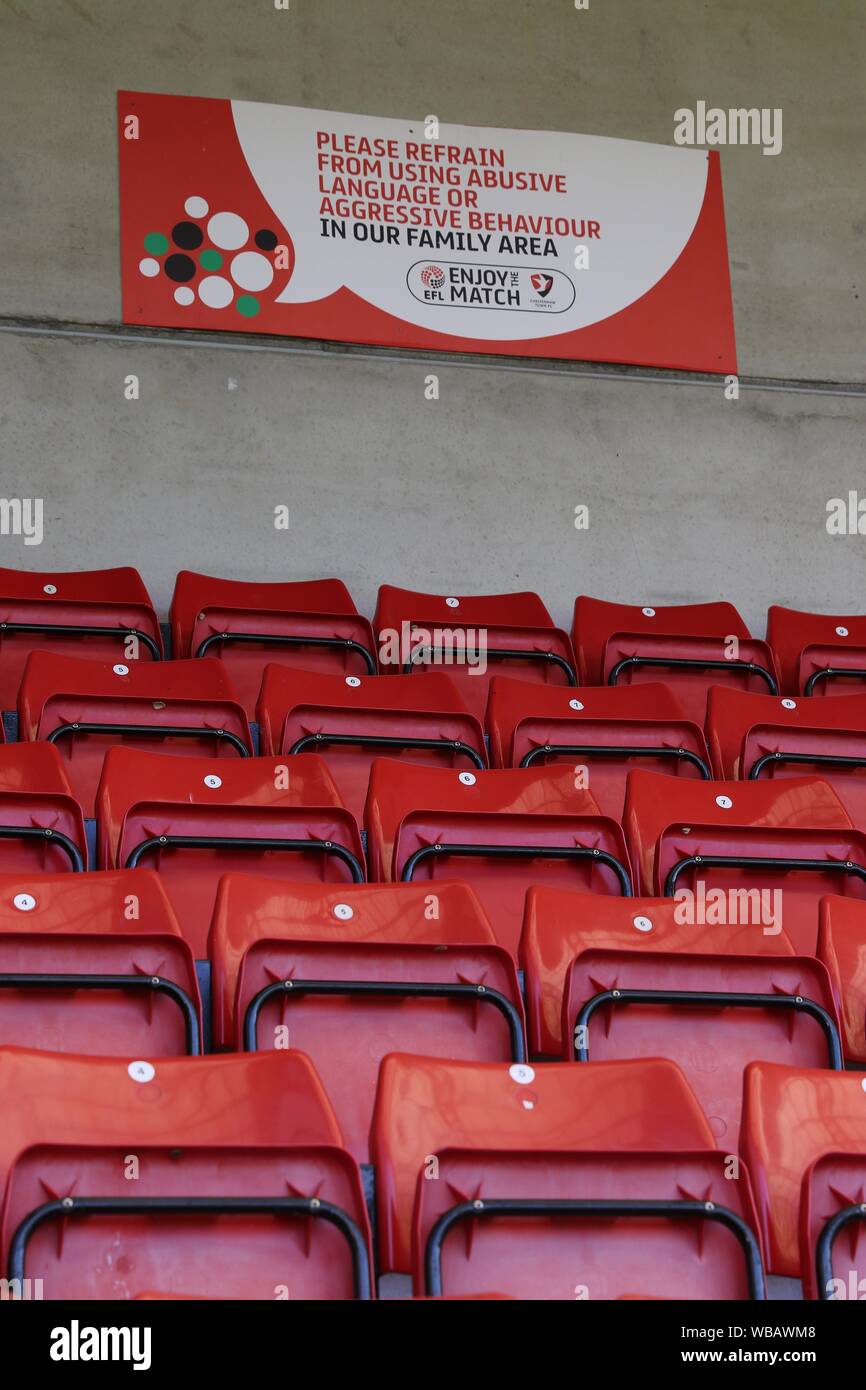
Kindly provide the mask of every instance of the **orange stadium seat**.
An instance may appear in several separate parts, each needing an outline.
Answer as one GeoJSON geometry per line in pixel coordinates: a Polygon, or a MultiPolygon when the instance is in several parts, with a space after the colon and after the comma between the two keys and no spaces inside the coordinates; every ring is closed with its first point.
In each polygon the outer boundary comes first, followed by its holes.
{"type": "Polygon", "coordinates": [[[105,868],[157,867],[185,935],[199,960],[205,957],[208,932],[219,876],[232,870],[327,883],[361,882],[365,878],[360,834],[354,818],[346,811],[325,764],[316,755],[302,754],[285,764],[270,758],[229,759],[183,758],[117,748],[107,754],[97,800],[100,865],[105,868]]]}
{"type": "Polygon", "coordinates": [[[183,569],[177,576],[170,612],[173,655],[178,658],[220,657],[229,671],[249,716],[253,719],[265,664],[284,660],[292,667],[343,675],[372,675],[377,669],[375,642],[369,621],[360,616],[345,585],[337,578],[305,582],[263,583],[220,579],[183,569]]]}

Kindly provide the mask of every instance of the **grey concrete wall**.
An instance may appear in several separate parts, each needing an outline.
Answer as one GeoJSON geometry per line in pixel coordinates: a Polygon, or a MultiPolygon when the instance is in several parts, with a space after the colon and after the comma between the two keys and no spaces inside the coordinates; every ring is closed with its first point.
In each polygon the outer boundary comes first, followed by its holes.
{"type": "Polygon", "coordinates": [[[304,578],[334,573],[346,579],[360,607],[371,614],[378,582],[388,581],[438,593],[537,588],[563,624],[577,592],[650,604],[727,596],[762,634],[766,604],[774,599],[799,607],[863,611],[866,588],[866,537],[828,537],[825,503],[861,483],[862,402],[853,399],[748,393],[728,403],[717,389],[621,381],[599,382],[453,367],[439,367],[440,400],[424,399],[426,367],[345,359],[335,362],[217,350],[5,339],[0,335],[0,377],[9,384],[2,430],[5,494],[45,498],[45,538],[40,548],[0,537],[0,563],[36,568],[137,563],[161,608],[167,604],[174,572],[183,566],[244,578],[304,578]],[[290,507],[289,532],[274,530],[274,506],[290,507]],[[589,531],[574,530],[574,507],[590,506],[589,531]],[[139,376],[140,400],[124,400],[124,377],[139,376]]]}
{"type": "MultiPolygon", "coordinates": [[[[862,455],[862,400],[744,393],[735,404],[711,389],[566,379],[442,366],[440,401],[425,402],[421,366],[0,336],[0,493],[45,498],[46,534],[40,548],[0,536],[0,564],[59,569],[136,562],[163,608],[181,565],[251,579],[341,574],[368,612],[381,579],[442,592],[537,587],[562,622],[578,590],[613,598],[667,601],[729,596],[759,629],[769,600],[851,611],[864,608],[864,538],[829,538],[824,530],[825,500],[859,485],[862,455]],[[273,530],[273,506],[291,506],[289,535],[273,530]],[[574,532],[573,508],[590,505],[590,531],[574,532]],[[141,377],[140,401],[123,400],[126,373],[141,377]]],[[[282,102],[402,117],[435,112],[442,120],[583,131],[670,143],[675,108],[696,103],[784,108],[784,149],[775,159],[751,147],[722,152],[741,370],[758,374],[855,381],[863,377],[862,77],[866,47],[862,0],[595,0],[581,13],[567,0],[295,0],[286,14],[262,0],[5,0],[0,5],[4,130],[0,148],[0,316],[113,323],[119,318],[114,92],[121,87],[282,102]]]]}

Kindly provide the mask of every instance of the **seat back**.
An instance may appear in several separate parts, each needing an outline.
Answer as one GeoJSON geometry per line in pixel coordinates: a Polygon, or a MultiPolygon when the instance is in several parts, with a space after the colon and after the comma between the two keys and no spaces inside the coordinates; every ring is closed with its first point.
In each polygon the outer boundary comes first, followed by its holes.
{"type": "Polygon", "coordinates": [[[709,694],[707,732],[717,776],[747,780],[778,780],[812,774],[819,775],[833,787],[856,825],[866,824],[866,695],[837,696],[831,705],[824,699],[803,696],[765,697],[714,688],[709,694]]]}
{"type": "Polygon", "coordinates": [[[280,755],[314,751],[325,758],[346,805],[359,820],[363,817],[372,760],[379,755],[424,765],[475,769],[487,767],[487,757],[481,723],[469,713],[451,678],[438,672],[392,678],[324,675],[273,665],[266,668],[257,710],[263,751],[280,755]]]}
{"type": "Polygon", "coordinates": [[[563,992],[572,963],[580,959],[595,960],[608,955],[659,953],[715,958],[742,955],[793,955],[793,948],[784,930],[772,935],[763,934],[760,926],[700,920],[670,899],[645,897],[625,899],[532,886],[527,894],[519,957],[524,973],[529,1039],[531,1053],[554,1057],[562,1056],[569,1034],[562,1031],[563,992]]]}
{"type": "Polygon", "coordinates": [[[64,759],[70,781],[88,816],[94,815],[94,799],[106,751],[115,746],[141,748],[179,756],[202,753],[219,760],[252,755],[252,744],[248,721],[225,670],[216,660],[205,667],[189,661],[112,663],[53,656],[39,651],[29,658],[19,693],[19,737],[28,740],[45,740],[54,744],[64,759]]]}
{"type": "Polygon", "coordinates": [[[87,849],[82,809],[73,792],[57,749],[48,744],[11,743],[0,747],[0,865],[4,872],[62,871],[82,872],[87,866],[87,849]]]}
{"type": "Polygon", "coordinates": [[[173,650],[175,658],[219,657],[230,673],[249,717],[253,719],[265,665],[284,661],[293,668],[345,675],[374,674],[377,668],[372,627],[359,613],[345,585],[338,579],[297,582],[264,583],[221,579],[185,570],[178,573],[170,610],[173,650]]]}
{"type": "Polygon", "coordinates": [[[495,673],[505,671],[525,681],[561,686],[576,684],[574,657],[568,635],[557,628],[541,599],[534,592],[488,595],[432,595],[385,585],[380,587],[374,620],[383,674],[409,673],[443,666],[456,683],[469,709],[481,721],[484,717],[490,681],[495,673]]]}
{"type": "Polygon", "coordinates": [[[799,778],[777,783],[730,781],[692,782],[656,774],[634,772],[629,775],[624,823],[631,853],[644,892],[674,896],[693,905],[695,913],[725,914],[722,921],[759,923],[768,935],[783,927],[799,954],[815,953],[819,897],[831,891],[860,898],[866,897],[866,840],[855,828],[832,788],[821,778],[799,778]]]}
{"type": "Polygon", "coordinates": [[[801,1069],[758,1060],[746,1068],[741,1139],[741,1153],[751,1172],[769,1273],[805,1279],[808,1269],[801,1264],[798,1227],[802,1182],[813,1162],[833,1153],[866,1154],[866,1079],[860,1074],[801,1069]]]}
{"type": "Polygon", "coordinates": [[[0,1182],[5,1182],[0,1251],[10,1278],[41,1277],[44,1298],[125,1299],[155,1287],[224,1298],[345,1298],[369,1290],[369,1236],[358,1168],[342,1147],[334,1114],[309,1061],[298,1053],[184,1060],[68,1057],[13,1048],[0,1050],[0,1105],[7,1119],[0,1142],[0,1182]]]}
{"type": "MultiPolygon", "coordinates": [[[[471,1149],[489,1152],[705,1151],[714,1149],[713,1135],[697,1101],[677,1066],[663,1061],[594,1064],[584,1067],[544,1064],[517,1066],[455,1062],[392,1053],[382,1062],[371,1139],[377,1178],[380,1266],[385,1271],[412,1270],[412,1214],[419,1178],[425,1171],[435,1184],[437,1168],[429,1159],[446,1149],[471,1149]]],[[[477,1195],[471,1190],[464,1194],[470,1201],[477,1195]]]]}
{"type": "Polygon", "coordinates": [[[800,1249],[804,1291],[806,1298],[838,1301],[866,1299],[866,1154],[841,1152],[824,1155],[808,1167],[801,1188],[800,1219],[800,1249]]]}
{"type": "Polygon", "coordinates": [[[768,644],[754,640],[736,609],[725,602],[663,606],[617,604],[581,595],[575,602],[573,637],[582,684],[644,684],[661,679],[672,688],[688,720],[703,725],[707,692],[711,684],[725,683],[741,689],[777,693],[779,680],[774,658],[768,644]]]}
{"type": "Polygon", "coordinates": [[[866,615],[821,615],[772,605],[768,610],[767,639],[777,657],[785,691],[790,695],[840,696],[866,692],[866,615]]]}
{"type": "Polygon", "coordinates": [[[199,959],[205,957],[207,934],[220,875],[231,871],[272,874],[281,879],[344,883],[364,880],[363,852],[356,822],[343,806],[327,767],[316,755],[304,754],[287,761],[271,758],[228,759],[172,758],[125,749],[112,749],[107,756],[97,798],[100,864],[116,868],[158,867],[184,935],[199,959]]]}
{"type": "Polygon", "coordinates": [[[436,1152],[437,1182],[418,1177],[413,1237],[415,1290],[466,1296],[494,1284],[512,1297],[528,1299],[591,1300],[636,1297],[737,1300],[764,1296],[764,1279],[751,1188],[744,1166],[732,1177],[724,1154],[705,1152],[577,1152],[456,1149],[449,1146],[436,1152]]]}
{"type": "Polygon", "coordinates": [[[404,768],[385,759],[373,764],[366,814],[370,875],[382,881],[442,882],[460,878],[472,884],[488,914],[499,942],[515,954],[519,938],[526,888],[536,881],[627,895],[631,893],[631,874],[619,824],[602,816],[592,795],[577,785],[573,770],[562,767],[468,772],[404,768]]]}
{"type": "Polygon", "coordinates": [[[221,881],[210,940],[214,1005],[222,1044],[240,1050],[297,1047],[311,1057],[338,1113],[347,1147],[362,1162],[369,1162],[369,1130],[381,1057],[393,1049],[478,1061],[525,1062],[525,1030],[519,985],[513,959],[497,944],[474,893],[463,884],[444,884],[433,897],[424,887],[412,885],[361,885],[336,889],[307,884],[287,885],[231,874],[221,881]]]}
{"type": "Polygon", "coordinates": [[[634,767],[665,771],[684,777],[707,778],[712,774],[702,728],[687,721],[674,695],[663,685],[560,689],[497,677],[492,681],[487,713],[492,761],[496,767],[548,766],[560,762],[584,771],[586,783],[605,815],[621,819],[627,773],[634,767]]]}
{"type": "Polygon", "coordinates": [[[859,1065],[866,1064],[866,903],[838,896],[829,896],[821,900],[819,908],[818,956],[828,969],[836,994],[842,1026],[843,1046],[846,1060],[859,1065]]]}
{"type": "Polygon", "coordinates": [[[137,570],[125,567],[112,569],[74,572],[39,572],[0,568],[0,709],[11,710],[16,707],[18,691],[28,655],[39,651],[119,662],[160,660],[163,652],[162,635],[152,602],[137,570]]]}
{"type": "Polygon", "coordinates": [[[67,875],[52,873],[0,874],[0,1044],[95,1055],[142,1053],[153,1058],[202,1052],[202,1015],[194,962],[158,876],[146,870],[67,875]]]}

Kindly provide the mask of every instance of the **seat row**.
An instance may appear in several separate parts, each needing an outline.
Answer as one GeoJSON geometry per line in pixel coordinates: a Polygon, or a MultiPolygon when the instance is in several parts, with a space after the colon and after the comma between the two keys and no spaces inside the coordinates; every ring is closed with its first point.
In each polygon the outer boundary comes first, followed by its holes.
{"type": "Polygon", "coordinates": [[[753,924],[683,923],[676,904],[661,898],[618,899],[542,886],[529,889],[517,957],[501,946],[477,895],[466,883],[327,886],[228,873],[220,880],[207,939],[206,969],[197,966],[160,876],[146,869],[70,874],[0,874],[0,1042],[91,1054],[198,1055],[207,1050],[300,1049],[313,1058],[333,1099],[351,1152],[366,1162],[372,1102],[381,1057],[392,1050],[478,1061],[601,1060],[664,1056],[680,1065],[709,1117],[720,1145],[737,1147],[744,1066],[758,1058],[834,1070],[862,1062],[866,996],[866,904],[831,896],[820,901],[818,941],[813,954],[799,953],[782,927],[764,938],[753,924]]]}
{"type": "MultiPolygon", "coordinates": [[[[544,602],[533,592],[478,596],[426,594],[383,584],[372,623],[361,615],[342,581],[263,583],[220,579],[183,570],[177,577],[170,613],[170,650],[174,659],[220,657],[230,670],[248,716],[252,718],[266,661],[281,660],[294,667],[341,675],[406,674],[446,665],[462,687],[463,697],[477,718],[483,717],[489,678],[493,671],[548,685],[631,685],[663,678],[675,686],[688,718],[702,723],[707,685],[720,682],[750,693],[827,696],[866,688],[866,616],[824,616],[771,606],[765,641],[754,638],[734,606],[725,602],[674,605],[618,604],[583,596],[576,600],[571,634],[556,628],[544,602]]],[[[167,646],[153,605],[137,570],[120,568],[66,573],[0,570],[0,709],[14,709],[26,657],[35,650],[114,661],[163,659],[167,646]]]]}
{"type": "Polygon", "coordinates": [[[562,688],[497,676],[490,683],[484,724],[471,713],[453,677],[437,671],[415,676],[338,676],[267,664],[257,702],[255,735],[226,666],[220,660],[111,663],[39,652],[28,657],[18,696],[18,735],[21,742],[48,741],[60,751],[79,800],[91,816],[105,750],[117,743],[178,754],[205,753],[220,760],[248,757],[256,751],[281,757],[315,751],[326,759],[348,808],[361,819],[374,757],[386,756],[425,766],[468,770],[541,767],[563,763],[578,767],[606,814],[621,815],[627,771],[638,766],[692,779],[778,780],[810,770],[827,778],[858,815],[866,811],[866,694],[841,696],[831,701],[814,696],[784,697],[747,693],[720,686],[709,687],[705,722],[690,721],[673,687],[655,682],[639,686],[562,688]]]}
{"type": "Polygon", "coordinates": [[[767,1297],[767,1273],[803,1278],[807,1297],[862,1297],[864,1260],[862,1183],[866,1138],[866,1091],[860,1076],[755,1061],[745,1071],[742,1150],[725,1154],[680,1069],[668,1060],[608,1061],[575,1066],[458,1062],[390,1053],[380,1065],[371,1131],[371,1164],[362,1169],[344,1144],[338,1117],[313,1063],[300,1051],[189,1059],[83,1058],[2,1046],[0,1053],[0,1198],[0,1253],[11,1287],[53,1300],[183,1296],[252,1299],[369,1299],[383,1274],[411,1274],[417,1296],[503,1296],[558,1299],[662,1298],[735,1299],[767,1297]]]}

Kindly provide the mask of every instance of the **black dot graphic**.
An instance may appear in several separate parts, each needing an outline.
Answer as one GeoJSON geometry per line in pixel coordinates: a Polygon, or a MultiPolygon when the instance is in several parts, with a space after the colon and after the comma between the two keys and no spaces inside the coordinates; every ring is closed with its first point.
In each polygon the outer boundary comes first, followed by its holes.
{"type": "Polygon", "coordinates": [[[196,272],[195,262],[188,256],[176,253],[167,257],[164,263],[164,269],[167,276],[172,280],[178,282],[184,282],[193,278],[196,272]]]}
{"type": "Polygon", "coordinates": [[[172,231],[172,239],[176,245],[186,250],[196,249],[201,243],[203,239],[202,231],[195,223],[188,221],[181,221],[175,225],[172,231]]]}
{"type": "Polygon", "coordinates": [[[266,229],[261,229],[255,233],[255,243],[262,251],[272,251],[277,245],[277,236],[272,230],[266,229]]]}

